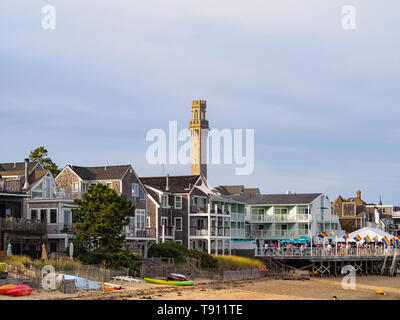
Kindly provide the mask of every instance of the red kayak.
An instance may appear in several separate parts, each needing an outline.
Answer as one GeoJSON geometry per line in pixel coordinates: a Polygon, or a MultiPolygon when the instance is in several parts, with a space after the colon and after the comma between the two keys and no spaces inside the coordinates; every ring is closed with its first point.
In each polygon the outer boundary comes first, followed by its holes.
{"type": "Polygon", "coordinates": [[[18,285],[6,292],[7,296],[8,295],[18,296],[29,295],[32,291],[34,289],[26,285],[18,285]]]}

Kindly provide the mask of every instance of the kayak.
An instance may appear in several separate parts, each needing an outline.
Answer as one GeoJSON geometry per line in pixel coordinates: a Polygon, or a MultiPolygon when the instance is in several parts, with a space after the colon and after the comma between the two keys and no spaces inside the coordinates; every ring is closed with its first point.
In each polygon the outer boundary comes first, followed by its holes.
{"type": "Polygon", "coordinates": [[[30,287],[26,285],[18,285],[6,292],[7,295],[20,296],[27,295],[31,294],[31,293],[33,289],[30,287]]]}
{"type": "Polygon", "coordinates": [[[18,285],[7,284],[9,285],[6,285],[0,286],[0,294],[5,294],[10,290],[17,286],[18,285]]]}
{"type": "Polygon", "coordinates": [[[169,285],[186,286],[193,286],[195,282],[191,281],[175,281],[156,279],[148,278],[144,278],[144,281],[150,283],[162,284],[169,285]]]}

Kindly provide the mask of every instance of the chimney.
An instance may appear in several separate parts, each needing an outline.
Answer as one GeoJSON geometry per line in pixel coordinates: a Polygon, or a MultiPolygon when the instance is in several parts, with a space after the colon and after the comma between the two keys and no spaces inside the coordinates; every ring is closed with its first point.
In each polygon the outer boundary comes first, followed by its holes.
{"type": "Polygon", "coordinates": [[[25,182],[23,188],[23,190],[27,190],[29,187],[29,172],[28,168],[29,162],[29,158],[26,158],[25,161],[25,182]]]}
{"type": "Polygon", "coordinates": [[[357,198],[360,199],[361,199],[361,191],[359,190],[355,193],[357,193],[357,198]]]}
{"type": "Polygon", "coordinates": [[[169,174],[166,174],[166,185],[165,190],[168,191],[169,191],[169,174]]]}
{"type": "Polygon", "coordinates": [[[104,170],[107,170],[107,166],[106,167],[105,165],[104,170]]]}

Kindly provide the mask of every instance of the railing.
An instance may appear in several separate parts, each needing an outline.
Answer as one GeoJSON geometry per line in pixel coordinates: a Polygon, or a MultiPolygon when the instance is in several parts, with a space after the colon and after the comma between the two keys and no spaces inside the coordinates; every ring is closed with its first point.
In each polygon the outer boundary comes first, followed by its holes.
{"type": "Polygon", "coordinates": [[[156,228],[147,228],[145,229],[140,229],[130,230],[130,229],[125,233],[128,238],[130,237],[139,238],[155,238],[156,236],[156,228]]]}
{"type": "Polygon", "coordinates": [[[267,247],[269,248],[255,248],[255,256],[309,256],[321,257],[344,256],[380,256],[389,255],[400,254],[400,249],[372,248],[362,248],[358,247],[344,248],[337,248],[333,247],[329,248],[325,247],[316,247],[312,248],[306,247],[289,247],[273,248],[267,247]]]}
{"type": "Polygon", "coordinates": [[[47,231],[47,224],[46,222],[42,222],[35,220],[20,219],[12,218],[0,218],[0,226],[2,230],[6,230],[16,232],[27,232],[42,233],[46,233],[47,231]]]}
{"type": "Polygon", "coordinates": [[[232,212],[231,215],[231,221],[235,220],[236,222],[236,220],[243,221],[245,220],[245,215],[244,213],[232,212]]]}
{"type": "MultiPolygon", "coordinates": [[[[172,237],[174,236],[174,232],[175,228],[173,227],[168,226],[164,226],[164,236],[168,237],[172,237]]],[[[163,235],[163,226],[159,226],[158,229],[158,236],[161,238],[163,235]]]]}
{"type": "Polygon", "coordinates": [[[258,214],[254,214],[254,212],[251,216],[251,221],[254,222],[273,222],[275,221],[280,222],[284,221],[285,222],[306,221],[306,222],[311,220],[311,215],[304,214],[292,215],[274,215],[258,214]]]}
{"type": "MultiPolygon", "coordinates": [[[[221,228],[223,227],[211,227],[210,230],[210,235],[213,236],[231,236],[230,229],[229,227],[221,228]]],[[[190,230],[190,236],[207,236],[209,235],[208,231],[208,227],[191,227],[190,230]]]]}
{"type": "Polygon", "coordinates": [[[232,228],[231,231],[231,237],[244,237],[245,235],[245,231],[242,229],[232,228]]]}
{"type": "Polygon", "coordinates": [[[5,180],[1,179],[0,182],[0,192],[15,192],[22,193],[23,181],[22,182],[19,180],[5,180]]]}
{"type": "Polygon", "coordinates": [[[64,233],[72,233],[74,230],[72,225],[63,225],[63,226],[60,231],[64,233]]]}
{"type": "Polygon", "coordinates": [[[254,230],[248,235],[252,238],[273,237],[290,237],[294,238],[302,236],[308,236],[308,230],[303,230],[305,231],[299,230],[254,230]]]}

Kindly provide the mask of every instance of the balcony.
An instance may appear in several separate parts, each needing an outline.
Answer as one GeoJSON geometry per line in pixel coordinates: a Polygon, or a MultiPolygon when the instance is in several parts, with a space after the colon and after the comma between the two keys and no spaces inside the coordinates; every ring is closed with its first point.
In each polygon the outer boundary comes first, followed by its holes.
{"type": "Polygon", "coordinates": [[[35,220],[20,219],[12,218],[0,218],[0,227],[2,231],[7,231],[15,233],[24,233],[45,234],[47,231],[47,222],[42,222],[35,220]]]}
{"type": "MultiPolygon", "coordinates": [[[[221,228],[223,227],[212,227],[210,228],[211,234],[209,235],[214,236],[231,236],[229,227],[221,228]]],[[[191,227],[190,230],[190,236],[208,236],[208,227],[191,227]]]]}
{"type": "Polygon", "coordinates": [[[242,221],[242,223],[245,219],[245,214],[243,213],[232,212],[231,217],[231,221],[242,221]]]}
{"type": "Polygon", "coordinates": [[[20,180],[6,180],[0,179],[0,192],[15,193],[22,193],[23,184],[22,183],[20,180]]]}
{"type": "Polygon", "coordinates": [[[231,237],[245,237],[245,230],[243,229],[232,228],[231,231],[231,237]]]}
{"type": "Polygon", "coordinates": [[[308,230],[253,230],[254,231],[251,231],[249,236],[252,238],[277,237],[278,238],[284,237],[297,238],[301,236],[308,236],[308,230]]]}
{"type": "Polygon", "coordinates": [[[175,228],[173,227],[168,226],[164,226],[164,232],[163,230],[163,226],[159,226],[158,229],[158,233],[159,237],[162,237],[163,235],[163,231],[165,237],[174,237],[174,232],[175,228]]]}
{"type": "Polygon", "coordinates": [[[130,230],[130,229],[126,232],[126,236],[129,238],[155,238],[156,236],[156,228],[145,228],[147,229],[142,229],[130,230]]]}
{"type": "Polygon", "coordinates": [[[299,214],[296,216],[296,220],[299,222],[307,222],[311,221],[311,215],[305,214],[299,214]]]}
{"type": "Polygon", "coordinates": [[[72,225],[63,225],[62,229],[59,231],[62,233],[73,233],[74,230],[72,225]]]}

